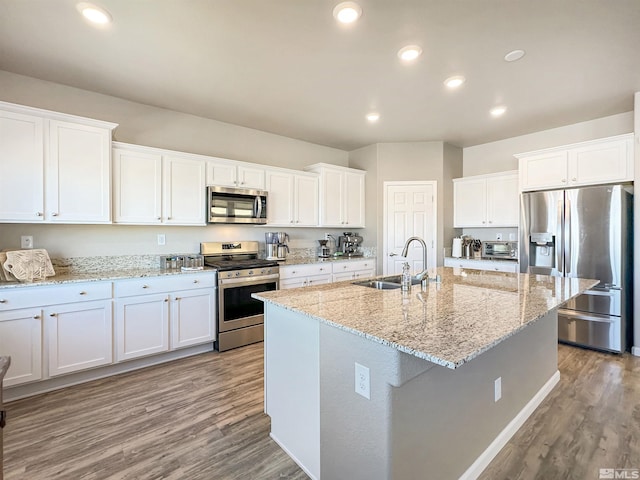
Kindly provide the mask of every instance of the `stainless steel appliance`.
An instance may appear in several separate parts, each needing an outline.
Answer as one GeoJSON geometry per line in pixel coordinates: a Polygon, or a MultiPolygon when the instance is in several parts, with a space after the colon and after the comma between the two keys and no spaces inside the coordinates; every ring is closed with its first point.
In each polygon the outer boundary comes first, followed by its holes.
{"type": "Polygon", "coordinates": [[[200,249],[204,257],[206,265],[217,269],[218,301],[218,315],[216,340],[214,346],[216,350],[223,351],[261,341],[264,339],[263,325],[264,321],[263,303],[250,297],[254,293],[277,290],[279,285],[279,270],[277,262],[258,258],[259,243],[254,241],[243,242],[209,242],[200,244],[200,249]]]}
{"type": "Polygon", "coordinates": [[[503,241],[482,241],[482,257],[492,259],[505,259],[518,260],[518,246],[517,242],[503,241]]]}
{"type": "Polygon", "coordinates": [[[522,272],[599,279],[600,284],[571,301],[563,308],[558,311],[558,332],[560,341],[613,352],[623,352],[629,347],[632,324],[632,255],[633,207],[631,187],[627,185],[607,185],[564,190],[526,193],[522,194],[521,213],[520,265],[522,272]]]}
{"type": "Polygon", "coordinates": [[[328,244],[328,239],[320,239],[322,240],[318,240],[319,244],[317,251],[317,254],[319,258],[327,258],[331,256],[330,246],[328,244]]]}
{"type": "Polygon", "coordinates": [[[350,256],[362,256],[362,252],[360,246],[364,238],[351,232],[344,232],[342,236],[339,236],[338,246],[339,250],[343,252],[343,254],[350,256]]]}
{"type": "Polygon", "coordinates": [[[213,186],[207,186],[207,217],[209,223],[255,224],[267,224],[267,202],[268,192],[260,190],[253,190],[213,186]]]}
{"type": "Polygon", "coordinates": [[[266,260],[285,260],[289,250],[288,243],[289,237],[286,232],[265,232],[266,250],[266,260]]]}

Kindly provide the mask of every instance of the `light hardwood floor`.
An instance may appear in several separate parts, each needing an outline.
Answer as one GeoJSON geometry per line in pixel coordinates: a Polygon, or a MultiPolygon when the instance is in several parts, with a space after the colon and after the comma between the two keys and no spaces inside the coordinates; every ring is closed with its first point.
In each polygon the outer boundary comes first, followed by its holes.
{"type": "MultiPolygon", "coordinates": [[[[308,478],[269,437],[269,418],[263,414],[262,343],[222,353],[209,353],[14,402],[7,405],[8,421],[5,431],[5,480],[96,479],[148,480],[171,479],[191,480],[262,479],[304,479],[308,478]]],[[[512,479],[598,479],[599,468],[640,468],[640,357],[610,355],[559,345],[560,383],[482,474],[481,480],[512,479]]]]}

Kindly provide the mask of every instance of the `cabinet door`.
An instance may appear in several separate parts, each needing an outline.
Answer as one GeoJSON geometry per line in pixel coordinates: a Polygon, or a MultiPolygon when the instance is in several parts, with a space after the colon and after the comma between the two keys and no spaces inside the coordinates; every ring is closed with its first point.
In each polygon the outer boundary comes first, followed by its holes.
{"type": "Polygon", "coordinates": [[[363,279],[370,278],[375,276],[375,270],[373,269],[369,269],[367,270],[361,270],[354,272],[353,271],[354,277],[354,279],[363,279]]]}
{"type": "Polygon", "coordinates": [[[43,122],[41,118],[20,114],[0,111],[0,221],[35,222],[44,220],[44,157],[43,122]]]}
{"type": "Polygon", "coordinates": [[[215,332],[216,304],[215,289],[196,289],[196,290],[176,292],[171,302],[171,349],[179,348],[215,341],[215,332]]]}
{"type": "Polygon", "coordinates": [[[333,274],[332,279],[333,282],[337,282],[349,280],[354,280],[355,278],[355,273],[353,272],[345,272],[343,273],[333,274]]]}
{"type": "Polygon", "coordinates": [[[276,226],[289,226],[293,225],[293,207],[294,175],[284,172],[267,170],[266,175],[266,190],[269,192],[268,197],[268,224],[276,226]]]}
{"type": "Polygon", "coordinates": [[[295,226],[317,226],[319,217],[318,204],[319,181],[317,177],[309,177],[296,175],[294,180],[295,216],[295,226]]]}
{"type": "Polygon", "coordinates": [[[233,187],[237,186],[237,169],[236,164],[223,162],[208,161],[206,164],[206,185],[229,186],[233,187]]]}
{"type": "Polygon", "coordinates": [[[169,347],[168,335],[169,331],[169,299],[167,294],[152,294],[118,299],[116,303],[116,361],[122,361],[168,351],[169,347]]]}
{"type": "Polygon", "coordinates": [[[332,275],[328,274],[324,275],[319,275],[311,276],[307,277],[306,282],[306,286],[311,286],[316,285],[327,284],[332,283],[332,275]]]}
{"type": "Polygon", "coordinates": [[[486,183],[487,205],[487,226],[492,227],[517,227],[519,224],[519,200],[518,175],[507,175],[493,178],[487,178],[486,183]]]}
{"type": "Polygon", "coordinates": [[[572,186],[579,185],[610,183],[620,181],[633,180],[633,165],[631,152],[632,144],[631,140],[612,140],[577,148],[570,149],[568,153],[569,175],[569,182],[572,186]]]}
{"type": "Polygon", "coordinates": [[[24,309],[0,313],[0,355],[11,355],[11,365],[2,384],[6,387],[34,381],[42,380],[42,311],[38,308],[24,309]]]}
{"type": "Polygon", "coordinates": [[[454,181],[454,227],[458,228],[465,227],[483,227],[487,226],[486,221],[486,179],[482,178],[481,179],[461,180],[454,181]]]}
{"type": "Polygon", "coordinates": [[[242,188],[247,188],[264,190],[265,186],[265,169],[259,167],[237,166],[238,186],[242,188]]]}
{"type": "Polygon", "coordinates": [[[522,191],[552,188],[564,188],[567,184],[567,151],[562,151],[531,156],[519,159],[520,184],[522,191]]]}
{"type": "Polygon", "coordinates": [[[167,224],[182,225],[205,225],[205,162],[178,157],[164,156],[163,161],[164,186],[163,191],[163,222],[167,224]]]}
{"type": "Polygon", "coordinates": [[[307,282],[307,277],[296,277],[280,280],[279,285],[279,289],[281,290],[301,287],[306,286],[307,282]]]}
{"type": "Polygon", "coordinates": [[[46,179],[45,217],[48,221],[66,223],[109,223],[111,219],[110,201],[111,147],[111,133],[109,129],[59,121],[49,121],[49,142],[46,179]]]}
{"type": "Polygon", "coordinates": [[[344,178],[344,195],[345,199],[344,212],[344,223],[350,227],[365,227],[365,191],[364,175],[352,173],[345,173],[344,178]]]}
{"type": "Polygon", "coordinates": [[[114,222],[118,223],[139,224],[161,224],[162,174],[162,159],[161,155],[137,152],[120,149],[114,149],[114,165],[113,174],[114,196],[114,222]]]}
{"type": "Polygon", "coordinates": [[[320,188],[320,222],[321,226],[334,227],[343,227],[345,221],[343,216],[344,212],[345,195],[344,172],[326,170],[321,173],[320,188]]]}
{"type": "Polygon", "coordinates": [[[112,300],[107,300],[60,305],[47,308],[44,313],[47,324],[49,360],[49,373],[51,377],[112,363],[113,339],[112,300]]]}

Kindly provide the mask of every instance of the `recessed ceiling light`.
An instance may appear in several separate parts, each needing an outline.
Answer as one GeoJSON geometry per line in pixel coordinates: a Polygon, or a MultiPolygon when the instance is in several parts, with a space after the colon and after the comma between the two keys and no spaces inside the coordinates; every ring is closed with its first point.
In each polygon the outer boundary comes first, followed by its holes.
{"type": "Polygon", "coordinates": [[[453,89],[460,87],[466,80],[464,76],[454,76],[447,78],[444,82],[444,83],[448,88],[453,89]]]}
{"type": "Polygon", "coordinates": [[[519,50],[514,50],[506,54],[504,58],[505,61],[510,62],[516,61],[520,59],[525,55],[525,50],[521,50],[517,49],[519,50]]]}
{"type": "Polygon", "coordinates": [[[369,122],[374,123],[378,121],[380,117],[380,114],[376,112],[372,112],[368,114],[367,113],[366,118],[369,122]]]}
{"type": "Polygon", "coordinates": [[[495,117],[497,117],[501,116],[506,112],[507,108],[504,106],[496,106],[490,110],[490,114],[495,117]]]}
{"type": "Polygon", "coordinates": [[[102,8],[92,4],[84,2],[81,2],[76,5],[77,10],[90,22],[99,25],[104,25],[112,22],[112,17],[107,11],[102,8]]]}
{"type": "Polygon", "coordinates": [[[409,45],[400,49],[398,53],[398,57],[402,60],[408,62],[412,61],[418,58],[422,53],[422,48],[416,45],[409,45]]]}
{"type": "Polygon", "coordinates": [[[362,9],[357,3],[353,2],[344,2],[337,5],[333,10],[333,15],[339,22],[347,24],[355,22],[362,14],[362,9]]]}

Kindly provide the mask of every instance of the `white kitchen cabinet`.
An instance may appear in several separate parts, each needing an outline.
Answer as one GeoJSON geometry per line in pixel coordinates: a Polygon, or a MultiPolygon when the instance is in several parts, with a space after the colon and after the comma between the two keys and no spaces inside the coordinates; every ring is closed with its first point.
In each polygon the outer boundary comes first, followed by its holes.
{"type": "Polygon", "coordinates": [[[0,215],[1,222],[49,223],[111,223],[111,137],[115,124],[43,110],[0,102],[0,215]]]}
{"type": "Polygon", "coordinates": [[[12,386],[41,380],[43,375],[42,370],[42,311],[39,307],[0,312],[0,355],[11,355],[11,365],[3,382],[4,387],[12,386]]]}
{"type": "Polygon", "coordinates": [[[268,225],[273,226],[301,227],[318,226],[318,176],[311,173],[293,173],[289,170],[279,169],[266,169],[266,189],[268,193],[268,225]]]}
{"type": "Polygon", "coordinates": [[[368,260],[353,260],[342,262],[337,262],[332,265],[332,273],[333,271],[332,281],[336,282],[348,280],[354,280],[368,278],[375,276],[375,262],[372,258],[368,260]]]}
{"type": "Polygon", "coordinates": [[[454,188],[454,227],[458,228],[471,227],[517,227],[519,223],[519,201],[518,178],[517,171],[495,174],[465,177],[453,180],[454,188]]]}
{"type": "Polygon", "coordinates": [[[200,274],[186,274],[164,277],[154,277],[115,281],[116,311],[116,361],[122,361],[163,352],[192,345],[215,341],[216,298],[215,293],[215,276],[212,272],[200,274]]]}
{"type": "Polygon", "coordinates": [[[114,159],[113,177],[114,191],[114,222],[130,224],[197,225],[205,225],[205,163],[203,159],[180,155],[173,152],[154,148],[118,143],[114,143],[113,155],[114,159]]]}
{"type": "Polygon", "coordinates": [[[285,289],[310,286],[321,284],[332,283],[332,265],[328,262],[321,262],[323,263],[295,265],[280,267],[280,272],[279,289],[285,289]]]}
{"type": "Polygon", "coordinates": [[[325,227],[350,228],[361,228],[365,226],[365,171],[321,163],[308,166],[306,170],[318,173],[320,177],[319,184],[319,205],[320,209],[319,226],[325,227]]]}
{"type": "Polygon", "coordinates": [[[104,365],[112,364],[113,336],[112,299],[59,305],[45,308],[44,315],[48,332],[47,336],[49,373],[50,377],[104,365]]]}
{"type": "Polygon", "coordinates": [[[520,184],[523,191],[573,187],[588,185],[633,181],[634,177],[633,150],[633,134],[628,134],[596,140],[515,155],[519,160],[520,184]]]}
{"type": "Polygon", "coordinates": [[[259,165],[248,164],[215,158],[206,162],[206,185],[224,186],[264,190],[265,186],[265,168],[259,165]]]}
{"type": "Polygon", "coordinates": [[[519,270],[518,262],[485,260],[467,259],[448,257],[444,259],[444,266],[446,267],[463,268],[480,270],[513,273],[517,273],[519,270]]]}

